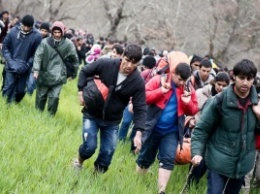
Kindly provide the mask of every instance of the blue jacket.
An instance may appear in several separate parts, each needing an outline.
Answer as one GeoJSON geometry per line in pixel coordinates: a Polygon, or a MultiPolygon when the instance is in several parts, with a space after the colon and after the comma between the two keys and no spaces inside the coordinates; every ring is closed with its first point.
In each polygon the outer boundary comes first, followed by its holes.
{"type": "Polygon", "coordinates": [[[42,39],[41,35],[37,29],[33,28],[29,33],[25,35],[21,33],[21,31],[20,26],[14,26],[4,39],[3,46],[2,51],[3,49],[3,55],[6,60],[7,64],[6,65],[6,70],[11,72],[15,72],[15,66],[20,65],[19,61],[20,62],[26,63],[29,67],[32,67],[33,63],[33,58],[36,50],[42,39]]]}

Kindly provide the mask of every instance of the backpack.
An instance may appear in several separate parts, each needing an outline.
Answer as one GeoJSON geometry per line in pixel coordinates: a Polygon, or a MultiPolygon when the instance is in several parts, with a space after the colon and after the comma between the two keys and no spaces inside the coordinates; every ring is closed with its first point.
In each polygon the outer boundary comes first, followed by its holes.
{"type": "MultiPolygon", "coordinates": [[[[217,110],[221,117],[222,113],[222,108],[223,98],[224,96],[222,91],[221,93],[220,93],[216,95],[215,96],[217,103],[217,110]]],[[[258,150],[260,150],[260,122],[258,122],[255,132],[256,148],[258,150]]],[[[202,108],[203,110],[203,108],[206,103],[205,102],[202,108]]],[[[219,118],[221,118],[220,116],[219,118]]]]}
{"type": "Polygon", "coordinates": [[[87,78],[86,83],[83,89],[83,99],[85,104],[85,108],[94,116],[98,116],[96,114],[104,113],[103,112],[109,92],[109,88],[97,77],[89,77],[91,78],[87,78]]]}
{"type": "Polygon", "coordinates": [[[164,73],[168,73],[169,71],[169,66],[168,57],[166,56],[161,58],[160,58],[156,65],[156,73],[160,75],[160,74],[164,73]]]}

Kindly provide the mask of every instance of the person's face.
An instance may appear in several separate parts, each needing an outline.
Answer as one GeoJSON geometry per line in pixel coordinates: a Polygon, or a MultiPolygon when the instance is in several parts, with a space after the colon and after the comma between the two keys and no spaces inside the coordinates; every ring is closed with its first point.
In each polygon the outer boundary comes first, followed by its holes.
{"type": "Polygon", "coordinates": [[[200,65],[200,62],[199,61],[195,61],[195,62],[191,64],[192,71],[199,70],[200,66],[199,68],[200,65]]]}
{"type": "Polygon", "coordinates": [[[200,76],[202,80],[202,81],[206,81],[207,80],[209,75],[212,68],[208,67],[210,68],[207,68],[203,66],[202,65],[199,71],[200,71],[200,76]]]}
{"type": "Polygon", "coordinates": [[[224,81],[216,81],[215,84],[215,89],[217,93],[218,93],[222,92],[223,88],[227,87],[228,84],[224,81]]]}
{"type": "Polygon", "coordinates": [[[7,13],[6,13],[2,15],[3,20],[7,20],[9,18],[9,14],[7,13]]]}
{"type": "Polygon", "coordinates": [[[49,32],[45,29],[40,29],[41,36],[44,38],[45,37],[47,37],[49,32]]]}
{"type": "Polygon", "coordinates": [[[184,85],[186,81],[187,80],[182,79],[180,75],[179,74],[171,73],[171,78],[173,83],[178,87],[180,87],[184,85]]]}
{"type": "Polygon", "coordinates": [[[77,46],[82,46],[83,44],[83,39],[78,39],[77,42],[77,46]]]}
{"type": "Polygon", "coordinates": [[[111,52],[110,57],[113,58],[120,58],[120,53],[119,55],[114,47],[113,50],[111,52]]]}
{"type": "Polygon", "coordinates": [[[123,56],[122,59],[120,67],[120,72],[127,75],[131,74],[137,66],[137,63],[133,63],[130,59],[125,56],[123,56]]]}
{"type": "Polygon", "coordinates": [[[61,37],[61,31],[59,30],[55,30],[52,32],[54,39],[59,40],[61,37]]]}
{"type": "Polygon", "coordinates": [[[28,26],[22,25],[21,25],[22,31],[27,32],[28,32],[33,28],[28,26]]]}
{"type": "Polygon", "coordinates": [[[234,89],[236,94],[241,97],[245,97],[249,94],[250,90],[251,86],[252,87],[254,79],[253,78],[249,78],[241,75],[237,75],[239,76],[234,76],[235,81],[235,85],[234,89]]]}

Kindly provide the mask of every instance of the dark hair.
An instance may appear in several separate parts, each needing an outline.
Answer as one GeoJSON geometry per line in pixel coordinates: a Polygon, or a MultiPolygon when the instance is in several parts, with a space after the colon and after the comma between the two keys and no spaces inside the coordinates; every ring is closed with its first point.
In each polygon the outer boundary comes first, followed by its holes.
{"type": "Polygon", "coordinates": [[[228,73],[224,72],[220,72],[218,73],[217,74],[215,78],[215,82],[222,81],[226,82],[228,86],[230,82],[230,75],[229,77],[228,73]]]}
{"type": "Polygon", "coordinates": [[[145,47],[147,48],[144,48],[143,53],[143,55],[148,55],[149,51],[150,51],[149,47],[145,47]]]}
{"type": "Polygon", "coordinates": [[[6,10],[4,11],[2,11],[1,15],[8,14],[10,13],[6,10]]]}
{"type": "Polygon", "coordinates": [[[155,67],[156,63],[156,59],[152,56],[148,56],[150,55],[147,56],[143,59],[142,64],[149,69],[153,69],[151,68],[155,67]]]}
{"type": "Polygon", "coordinates": [[[257,69],[255,65],[252,61],[247,59],[243,59],[243,60],[239,62],[234,66],[233,70],[233,74],[236,76],[244,76],[250,79],[255,78],[257,73],[257,69]]]}
{"type": "Polygon", "coordinates": [[[142,51],[141,47],[135,44],[130,44],[128,45],[127,45],[124,51],[123,56],[125,56],[129,59],[132,61],[130,62],[137,63],[141,60],[142,56],[142,51]]]}
{"type": "Polygon", "coordinates": [[[151,50],[146,54],[149,56],[155,56],[155,53],[151,50]]]}
{"type": "Polygon", "coordinates": [[[191,70],[190,66],[186,63],[180,63],[176,66],[175,73],[176,75],[180,75],[180,77],[184,80],[188,79],[191,75],[191,70]]]}
{"type": "Polygon", "coordinates": [[[210,60],[206,59],[203,59],[200,63],[200,68],[203,67],[208,68],[212,68],[212,64],[210,60]]]}
{"type": "Polygon", "coordinates": [[[123,51],[124,51],[122,46],[118,44],[115,44],[112,48],[112,50],[115,49],[117,53],[118,54],[122,55],[123,51]]]}
{"type": "Polygon", "coordinates": [[[190,60],[190,65],[197,61],[200,62],[204,59],[200,56],[195,54],[192,56],[191,62],[190,60]]]}

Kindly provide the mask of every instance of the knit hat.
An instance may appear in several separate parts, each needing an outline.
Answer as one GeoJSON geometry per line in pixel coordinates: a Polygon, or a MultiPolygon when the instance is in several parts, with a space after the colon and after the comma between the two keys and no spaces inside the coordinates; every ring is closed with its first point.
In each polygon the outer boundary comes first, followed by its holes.
{"type": "Polygon", "coordinates": [[[32,15],[26,15],[22,18],[21,22],[24,26],[31,27],[34,25],[34,19],[32,15]]]}
{"type": "Polygon", "coordinates": [[[52,33],[54,30],[60,30],[62,34],[62,36],[64,36],[65,28],[63,23],[59,21],[55,21],[52,25],[51,29],[52,33]]]}
{"type": "Polygon", "coordinates": [[[44,29],[48,31],[49,33],[50,31],[50,27],[48,22],[44,22],[40,25],[40,29],[44,29]]]}
{"type": "Polygon", "coordinates": [[[151,68],[155,67],[156,63],[156,61],[154,57],[152,56],[146,56],[143,60],[142,64],[149,69],[153,69],[151,68]]]}

